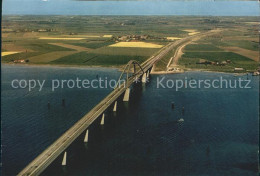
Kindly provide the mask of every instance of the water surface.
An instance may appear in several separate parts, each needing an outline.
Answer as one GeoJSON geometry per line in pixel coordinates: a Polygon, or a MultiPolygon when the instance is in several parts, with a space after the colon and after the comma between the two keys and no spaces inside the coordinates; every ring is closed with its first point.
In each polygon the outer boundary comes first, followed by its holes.
{"type": "MultiPolygon", "coordinates": [[[[250,76],[252,89],[182,89],[177,92],[173,89],[156,89],[156,79],[163,75],[152,75],[149,83],[144,88],[141,84],[132,89],[129,103],[119,102],[118,112],[114,114],[110,108],[106,113],[105,125],[101,128],[99,118],[89,129],[89,142],[86,146],[83,142],[84,133],[67,149],[68,159],[66,168],[61,166],[61,155],[42,175],[190,175],[253,175],[257,175],[258,125],[258,112],[259,104],[258,88],[259,78],[250,76]],[[175,101],[175,109],[171,109],[171,102],[175,101]],[[179,118],[184,118],[184,122],[177,122],[179,118]],[[181,111],[184,106],[184,113],[181,111]]],[[[3,175],[15,175],[32,160],[111,91],[111,89],[62,89],[53,93],[50,88],[46,88],[41,92],[36,91],[30,92],[24,89],[13,90],[10,85],[11,79],[65,79],[78,77],[82,78],[94,78],[98,75],[106,77],[110,79],[118,77],[120,73],[112,69],[105,69],[91,68],[85,69],[16,66],[4,65],[2,83],[2,104],[3,158],[3,175]],[[60,104],[63,97],[66,101],[65,108],[60,104]],[[47,102],[51,103],[51,109],[47,109],[47,102]]],[[[227,79],[238,79],[239,77],[231,74],[196,72],[187,72],[183,74],[167,75],[168,79],[178,79],[187,77],[189,79],[212,79],[221,76],[227,79]]],[[[246,79],[246,75],[241,77],[246,79]]]]}

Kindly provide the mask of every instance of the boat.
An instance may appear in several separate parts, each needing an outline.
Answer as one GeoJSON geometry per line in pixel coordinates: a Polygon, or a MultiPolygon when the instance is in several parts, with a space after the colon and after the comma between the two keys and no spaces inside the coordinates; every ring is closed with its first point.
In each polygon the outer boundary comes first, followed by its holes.
{"type": "Polygon", "coordinates": [[[184,119],[182,118],[177,121],[179,122],[184,122],[184,119]]]}

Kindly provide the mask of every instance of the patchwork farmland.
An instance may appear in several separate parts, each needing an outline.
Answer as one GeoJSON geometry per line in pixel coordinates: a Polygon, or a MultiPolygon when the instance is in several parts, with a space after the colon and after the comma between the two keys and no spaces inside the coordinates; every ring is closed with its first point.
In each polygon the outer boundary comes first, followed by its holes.
{"type": "MultiPolygon", "coordinates": [[[[196,41],[192,42],[181,48],[182,55],[181,55],[178,63],[181,68],[186,69],[198,69],[218,71],[231,71],[236,67],[242,67],[249,71],[255,70],[258,66],[258,46],[259,42],[258,33],[258,19],[255,17],[245,17],[241,18],[235,17],[163,17],[144,17],[126,16],[122,17],[110,16],[103,17],[85,16],[75,17],[71,18],[63,16],[52,16],[40,17],[36,21],[31,20],[32,16],[3,16],[2,39],[2,63],[18,63],[22,60],[26,60],[28,64],[69,65],[94,66],[109,66],[120,67],[126,64],[129,60],[133,59],[142,62],[150,57],[168,43],[177,41],[186,37],[199,35],[214,29],[219,29],[222,31],[213,35],[204,37],[196,41]],[[203,60],[209,62],[221,62],[229,60],[233,63],[224,66],[196,64],[203,60]]],[[[176,48],[156,64],[156,70],[160,71],[164,71],[175,53],[176,48]]]]}

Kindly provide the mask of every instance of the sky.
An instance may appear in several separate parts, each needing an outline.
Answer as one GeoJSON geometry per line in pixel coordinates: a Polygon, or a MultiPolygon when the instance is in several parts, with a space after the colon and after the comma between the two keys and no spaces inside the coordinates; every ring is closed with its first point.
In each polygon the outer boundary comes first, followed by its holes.
{"type": "Polygon", "coordinates": [[[3,0],[2,14],[7,15],[186,15],[209,16],[259,16],[260,10],[260,6],[258,1],[239,1],[207,0],[188,1],[172,0],[151,0],[141,1],[127,0],[112,1],[104,0],[106,1],[72,0],[3,0]]]}

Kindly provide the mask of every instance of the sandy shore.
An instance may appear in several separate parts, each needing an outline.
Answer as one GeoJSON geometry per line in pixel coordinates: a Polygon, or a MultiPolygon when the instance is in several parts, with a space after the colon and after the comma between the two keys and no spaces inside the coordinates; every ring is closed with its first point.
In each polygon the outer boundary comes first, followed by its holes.
{"type": "Polygon", "coordinates": [[[184,71],[175,72],[173,71],[154,71],[149,74],[155,75],[168,74],[178,74],[186,72],[184,71]]]}

